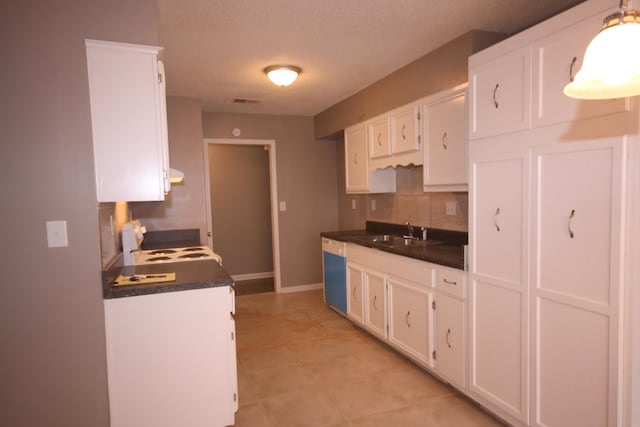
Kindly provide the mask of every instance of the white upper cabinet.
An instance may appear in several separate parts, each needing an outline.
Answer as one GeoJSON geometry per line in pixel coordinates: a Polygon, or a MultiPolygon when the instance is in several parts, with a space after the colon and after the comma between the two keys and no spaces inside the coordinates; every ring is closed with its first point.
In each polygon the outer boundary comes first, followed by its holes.
{"type": "Polygon", "coordinates": [[[99,202],[163,200],[169,188],[169,161],[163,67],[158,61],[159,47],[137,45],[91,40],[86,40],[87,63],[92,123],[97,198],[99,202]]]}
{"type": "Polygon", "coordinates": [[[385,115],[371,120],[367,124],[367,130],[369,145],[369,157],[373,159],[391,155],[389,118],[385,115]]]}
{"type": "Polygon", "coordinates": [[[563,92],[564,87],[570,82],[581,67],[584,53],[587,46],[602,25],[602,16],[598,15],[558,32],[553,34],[533,44],[533,112],[532,116],[533,126],[541,126],[620,112],[629,109],[629,100],[625,98],[599,101],[591,100],[579,100],[568,97],[563,92]]]}
{"type": "Polygon", "coordinates": [[[345,153],[345,185],[347,194],[354,193],[390,193],[395,192],[396,184],[395,170],[391,169],[371,170],[369,163],[368,149],[367,145],[367,126],[364,122],[345,129],[344,135],[345,153]]]}
{"type": "Polygon", "coordinates": [[[530,121],[530,76],[531,46],[526,46],[487,63],[472,67],[469,72],[471,90],[470,93],[471,111],[469,135],[472,139],[507,133],[528,128],[530,121]]]}
{"type": "Polygon", "coordinates": [[[345,129],[345,181],[347,193],[360,192],[367,192],[368,188],[368,173],[366,128],[364,124],[360,124],[345,129]]]}
{"type": "Polygon", "coordinates": [[[467,191],[467,123],[466,92],[463,88],[448,92],[443,98],[423,104],[423,122],[425,138],[423,176],[425,191],[436,191],[440,189],[444,191],[467,191]]]}
{"type": "Polygon", "coordinates": [[[393,154],[397,154],[417,152],[421,149],[421,141],[419,125],[420,120],[418,103],[405,106],[392,111],[390,117],[392,142],[391,146],[393,154]]]}

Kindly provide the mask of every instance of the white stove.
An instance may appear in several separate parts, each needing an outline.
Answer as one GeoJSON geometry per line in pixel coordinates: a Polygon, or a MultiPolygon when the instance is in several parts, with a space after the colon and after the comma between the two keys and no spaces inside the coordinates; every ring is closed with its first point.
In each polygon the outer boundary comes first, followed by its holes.
{"type": "Polygon", "coordinates": [[[133,220],[124,224],[122,230],[123,257],[125,265],[139,265],[178,262],[184,262],[200,260],[214,260],[222,265],[222,258],[210,248],[205,246],[182,247],[161,249],[143,250],[140,248],[146,231],[145,227],[142,227],[139,220],[133,220]]]}

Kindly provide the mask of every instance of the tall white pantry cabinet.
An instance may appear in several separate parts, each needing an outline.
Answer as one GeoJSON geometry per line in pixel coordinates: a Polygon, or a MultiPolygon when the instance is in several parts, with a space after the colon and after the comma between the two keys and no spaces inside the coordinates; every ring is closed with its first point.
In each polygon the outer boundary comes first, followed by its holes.
{"type": "Polygon", "coordinates": [[[469,358],[469,394],[513,425],[550,426],[640,426],[640,249],[640,165],[638,97],[603,101],[576,101],[565,96],[561,91],[580,67],[585,48],[598,31],[603,18],[617,8],[617,1],[591,0],[469,58],[470,259],[469,358]]]}

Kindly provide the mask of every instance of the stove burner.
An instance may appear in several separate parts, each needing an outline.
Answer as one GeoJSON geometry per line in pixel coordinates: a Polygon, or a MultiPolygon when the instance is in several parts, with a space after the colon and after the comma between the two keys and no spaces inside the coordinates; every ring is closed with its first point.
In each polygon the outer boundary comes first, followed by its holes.
{"type": "Polygon", "coordinates": [[[163,261],[171,260],[171,257],[165,256],[159,256],[157,257],[153,257],[148,259],[148,261],[158,262],[163,261]]]}
{"type": "Polygon", "coordinates": [[[189,248],[185,248],[181,251],[186,252],[188,252],[201,251],[205,249],[202,247],[187,247],[189,248]]]}
{"type": "Polygon", "coordinates": [[[170,249],[161,249],[159,250],[154,250],[149,252],[149,255],[160,255],[173,254],[177,252],[176,250],[170,249]]]}
{"type": "Polygon", "coordinates": [[[203,252],[198,252],[196,253],[190,253],[183,255],[181,255],[177,258],[200,258],[207,257],[207,254],[203,252]]]}

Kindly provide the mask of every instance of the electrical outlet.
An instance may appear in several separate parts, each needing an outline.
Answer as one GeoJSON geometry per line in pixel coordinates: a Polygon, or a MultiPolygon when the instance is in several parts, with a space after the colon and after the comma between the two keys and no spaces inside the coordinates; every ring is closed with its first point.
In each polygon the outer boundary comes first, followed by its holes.
{"type": "Polygon", "coordinates": [[[279,209],[281,212],[285,212],[287,208],[286,207],[286,202],[284,201],[280,201],[279,204],[279,209]]]}
{"type": "Polygon", "coordinates": [[[356,210],[356,199],[352,199],[351,202],[352,202],[351,204],[352,210],[356,210]]]}
{"type": "Polygon", "coordinates": [[[456,213],[457,203],[454,201],[450,201],[446,203],[446,214],[449,215],[456,215],[456,213]]]}
{"type": "Polygon", "coordinates": [[[377,200],[373,199],[371,201],[371,210],[374,211],[376,210],[376,201],[377,200]]]}

